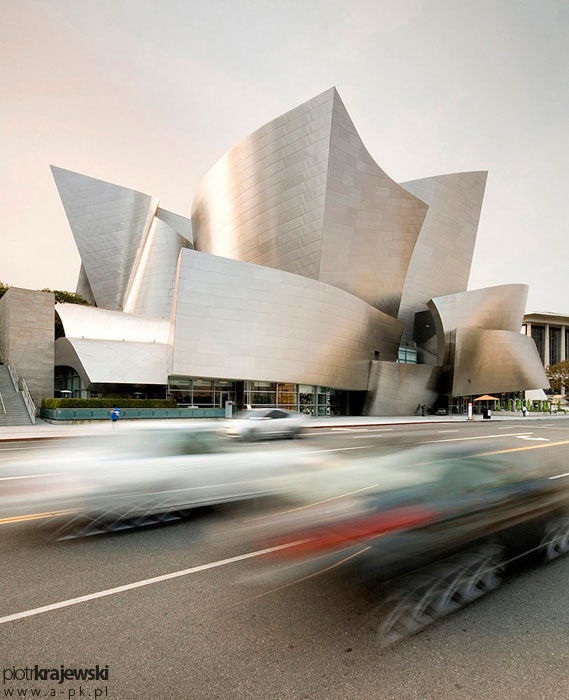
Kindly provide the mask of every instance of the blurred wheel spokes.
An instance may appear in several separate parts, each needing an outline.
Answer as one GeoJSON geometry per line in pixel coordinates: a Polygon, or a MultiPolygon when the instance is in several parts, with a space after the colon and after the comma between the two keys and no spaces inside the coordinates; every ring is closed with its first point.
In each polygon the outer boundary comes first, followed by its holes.
{"type": "Polygon", "coordinates": [[[561,556],[569,551],[569,519],[564,518],[559,520],[551,521],[546,528],[541,544],[545,561],[551,561],[561,556]]]}

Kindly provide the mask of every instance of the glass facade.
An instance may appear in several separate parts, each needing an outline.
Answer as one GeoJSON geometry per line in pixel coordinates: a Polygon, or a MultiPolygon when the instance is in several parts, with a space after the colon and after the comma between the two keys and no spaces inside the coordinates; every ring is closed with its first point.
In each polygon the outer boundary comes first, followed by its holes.
{"type": "Polygon", "coordinates": [[[56,366],[54,372],[54,395],[57,397],[78,398],[82,398],[82,386],[81,379],[76,370],[68,366],[56,366]],[[60,392],[67,392],[63,394],[60,392]]]}
{"type": "Polygon", "coordinates": [[[398,358],[397,362],[401,363],[412,364],[417,364],[417,347],[400,346],[398,352],[398,358]]]}
{"type": "Polygon", "coordinates": [[[186,377],[171,377],[169,381],[169,395],[176,400],[181,407],[196,407],[223,408],[226,401],[232,401],[238,411],[247,407],[256,408],[278,407],[294,412],[320,416],[341,415],[344,410],[346,399],[346,392],[327,387],[319,386],[259,381],[232,381],[186,377]]]}
{"type": "Polygon", "coordinates": [[[549,327],[549,365],[554,365],[560,362],[561,354],[561,328],[557,327],[549,327]]]}
{"type": "Polygon", "coordinates": [[[531,335],[535,342],[539,355],[544,363],[545,339],[545,328],[546,327],[532,324],[531,329],[531,335]]]}
{"type": "Polygon", "coordinates": [[[236,382],[229,381],[197,378],[171,377],[169,383],[169,392],[171,397],[174,398],[181,407],[188,407],[193,406],[197,407],[218,408],[224,408],[226,400],[236,402],[236,382]]]}

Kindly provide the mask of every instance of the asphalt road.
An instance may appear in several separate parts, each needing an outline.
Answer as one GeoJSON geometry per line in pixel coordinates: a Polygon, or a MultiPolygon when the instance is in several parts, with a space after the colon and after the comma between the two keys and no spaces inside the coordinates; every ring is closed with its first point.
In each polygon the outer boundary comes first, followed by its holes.
{"type": "MultiPolygon", "coordinates": [[[[257,698],[261,699],[480,698],[569,698],[569,557],[544,566],[527,565],[513,574],[499,590],[388,650],[379,649],[374,626],[376,601],[373,593],[339,566],[303,580],[302,570],[285,583],[264,576],[263,558],[256,555],[261,545],[251,539],[250,522],[287,508],[285,503],[275,500],[203,510],[190,519],[165,525],[55,543],[35,528],[0,524],[0,667],[8,678],[14,669],[36,666],[78,668],[109,664],[109,680],[83,682],[25,681],[1,684],[0,699],[10,690],[41,689],[42,697],[95,697],[95,689],[107,692],[98,697],[131,700],[257,698]],[[178,576],[152,581],[177,571],[178,576]]],[[[569,420],[528,420],[524,421],[391,426],[336,430],[323,429],[293,446],[333,453],[352,448],[390,452],[415,444],[441,442],[441,446],[471,440],[500,449],[535,447],[536,460],[547,443],[569,441],[569,420]]],[[[569,465],[569,444],[553,447],[569,465]]],[[[278,450],[285,443],[273,443],[257,449],[278,450]]]]}

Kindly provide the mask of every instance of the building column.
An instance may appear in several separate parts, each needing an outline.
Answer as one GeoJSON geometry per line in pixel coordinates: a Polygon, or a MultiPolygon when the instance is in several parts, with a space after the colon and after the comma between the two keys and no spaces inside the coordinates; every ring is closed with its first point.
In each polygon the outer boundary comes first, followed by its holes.
{"type": "Polygon", "coordinates": [[[560,354],[560,361],[562,362],[567,359],[566,354],[567,351],[565,339],[566,337],[566,328],[567,328],[564,324],[561,328],[560,354]]]}
{"type": "Polygon", "coordinates": [[[549,334],[549,324],[545,324],[544,345],[544,366],[546,367],[550,365],[549,358],[550,347],[549,334]]]}

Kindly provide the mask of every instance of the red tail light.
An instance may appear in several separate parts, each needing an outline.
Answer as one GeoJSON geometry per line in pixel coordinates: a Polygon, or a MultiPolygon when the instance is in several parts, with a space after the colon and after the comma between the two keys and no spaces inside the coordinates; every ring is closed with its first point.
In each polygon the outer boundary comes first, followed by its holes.
{"type": "Polygon", "coordinates": [[[339,522],[329,526],[298,532],[271,542],[271,546],[302,540],[302,543],[292,547],[280,550],[274,556],[293,558],[320,552],[327,549],[336,549],[359,543],[363,543],[385,534],[426,524],[436,519],[439,514],[433,510],[417,507],[407,507],[399,509],[339,522]]]}

